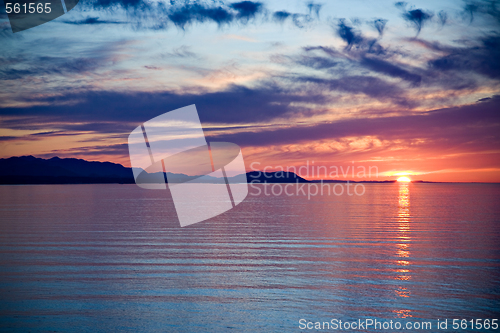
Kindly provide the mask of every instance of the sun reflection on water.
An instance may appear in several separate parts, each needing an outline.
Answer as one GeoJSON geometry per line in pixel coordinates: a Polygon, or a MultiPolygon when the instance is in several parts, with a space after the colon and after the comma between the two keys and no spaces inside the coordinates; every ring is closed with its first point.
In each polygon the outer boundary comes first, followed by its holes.
{"type": "Polygon", "coordinates": [[[412,317],[411,315],[411,311],[406,309],[402,309],[404,310],[393,310],[393,311],[399,319],[400,318],[405,318],[412,317]]]}
{"type": "MultiPolygon", "coordinates": [[[[410,257],[410,244],[411,240],[410,233],[410,183],[399,183],[398,204],[397,231],[396,240],[397,238],[396,250],[397,258],[396,263],[399,267],[395,270],[397,274],[395,280],[401,281],[401,284],[396,288],[395,292],[399,297],[408,298],[412,295],[406,286],[405,281],[409,281],[411,277],[410,261],[408,260],[410,257]]],[[[402,318],[411,317],[411,310],[395,310],[396,315],[402,318]]]]}

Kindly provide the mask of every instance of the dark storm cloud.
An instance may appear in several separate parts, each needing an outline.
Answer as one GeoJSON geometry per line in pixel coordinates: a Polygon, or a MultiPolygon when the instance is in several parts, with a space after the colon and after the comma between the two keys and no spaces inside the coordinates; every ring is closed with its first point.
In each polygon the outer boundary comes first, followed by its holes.
{"type": "Polygon", "coordinates": [[[209,140],[233,142],[243,147],[252,146],[265,146],[287,144],[294,144],[313,141],[330,140],[335,140],[346,137],[356,137],[373,136],[383,140],[427,140],[430,145],[438,143],[443,147],[450,147],[454,149],[461,147],[471,150],[478,149],[482,150],[497,149],[500,142],[500,96],[496,96],[490,100],[470,105],[404,116],[386,117],[371,119],[352,119],[309,126],[297,126],[257,132],[242,132],[233,134],[211,135],[209,140]]]}

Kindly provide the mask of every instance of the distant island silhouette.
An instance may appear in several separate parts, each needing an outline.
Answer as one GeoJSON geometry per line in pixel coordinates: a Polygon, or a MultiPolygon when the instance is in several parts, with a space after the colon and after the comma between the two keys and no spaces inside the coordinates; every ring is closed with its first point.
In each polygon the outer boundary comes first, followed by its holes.
{"type": "MultiPolygon", "coordinates": [[[[135,182],[132,169],[116,163],[106,162],[87,161],[82,159],[53,157],[48,159],[39,158],[32,156],[23,156],[0,159],[0,185],[55,184],[134,184],[135,182]]],[[[248,183],[343,183],[347,182],[360,183],[394,183],[396,180],[372,181],[330,180],[307,180],[292,172],[267,172],[254,171],[246,173],[248,183]]],[[[168,173],[169,180],[173,183],[181,183],[197,179],[197,182],[224,183],[223,179],[206,176],[202,177],[168,173]]],[[[145,177],[149,175],[143,170],[145,177]]],[[[425,181],[412,181],[416,183],[425,181]]]]}

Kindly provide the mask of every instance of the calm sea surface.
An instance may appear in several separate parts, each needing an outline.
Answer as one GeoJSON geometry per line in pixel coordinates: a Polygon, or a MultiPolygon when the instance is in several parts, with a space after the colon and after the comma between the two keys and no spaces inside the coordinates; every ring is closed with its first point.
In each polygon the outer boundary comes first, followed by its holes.
{"type": "Polygon", "coordinates": [[[371,318],[381,321],[418,322],[431,319],[435,332],[437,319],[448,319],[448,331],[468,331],[451,329],[451,319],[500,318],[500,184],[365,184],[366,192],[363,196],[333,195],[314,196],[257,196],[253,188],[246,200],[234,209],[210,220],[183,228],[179,227],[172,201],[166,191],[143,190],[133,185],[94,185],[0,186],[0,331],[80,332],[112,331],[151,332],[300,332],[299,319],[309,322],[338,320],[355,321],[371,318]]]}

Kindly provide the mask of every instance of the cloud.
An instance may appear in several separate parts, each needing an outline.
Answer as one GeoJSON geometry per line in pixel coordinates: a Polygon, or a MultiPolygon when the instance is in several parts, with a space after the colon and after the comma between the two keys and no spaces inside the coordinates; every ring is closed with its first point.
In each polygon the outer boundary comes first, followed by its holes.
{"type": "MultiPolygon", "coordinates": [[[[418,72],[415,68],[400,63],[390,58],[393,54],[380,46],[377,39],[366,38],[357,30],[350,26],[343,20],[339,20],[337,34],[348,43],[344,49],[344,53],[329,47],[308,47],[303,49],[307,52],[320,51],[326,54],[329,58],[308,55],[300,57],[296,62],[302,65],[317,69],[328,69],[334,67],[345,71],[354,69],[365,70],[367,69],[373,72],[365,76],[367,83],[381,85],[388,90],[388,94],[392,95],[395,90],[393,86],[378,78],[379,82],[373,82],[374,78],[371,74],[383,74],[394,78],[398,78],[411,83],[415,87],[420,85],[423,80],[423,71],[418,72]]],[[[361,76],[356,77],[352,75],[341,79],[347,82],[351,82],[355,81],[355,87],[360,81],[359,89],[363,90],[364,84],[361,76]]],[[[397,98],[398,103],[408,104],[401,98],[397,98]]],[[[394,96],[402,94],[402,90],[396,89],[397,91],[394,96]]],[[[371,91],[367,95],[376,97],[371,91]]],[[[379,18],[377,22],[386,25],[379,18]]],[[[383,32],[383,27],[379,26],[381,33],[383,32]]],[[[376,94],[377,97],[382,94],[376,94]]]]}
{"type": "Polygon", "coordinates": [[[233,3],[229,6],[234,9],[239,13],[236,16],[236,18],[245,22],[255,17],[257,13],[261,12],[263,8],[263,4],[259,2],[246,1],[242,1],[242,2],[233,3]]]}
{"type": "Polygon", "coordinates": [[[10,141],[14,141],[19,139],[19,137],[13,136],[0,136],[0,142],[10,141]]]}
{"type": "Polygon", "coordinates": [[[30,134],[29,133],[29,137],[50,137],[65,136],[78,135],[78,133],[72,133],[64,131],[48,131],[46,132],[41,132],[30,134]]]}
{"type": "Polygon", "coordinates": [[[92,17],[88,16],[87,18],[82,20],[76,21],[62,21],[67,24],[82,25],[86,25],[105,24],[124,24],[124,22],[105,20],[100,20],[99,17],[92,17]]]}
{"type": "Polygon", "coordinates": [[[400,64],[396,65],[395,62],[389,62],[384,60],[371,57],[363,57],[360,62],[361,65],[374,71],[380,73],[393,77],[399,78],[412,83],[414,87],[415,86],[419,86],[422,80],[422,76],[411,72],[402,68],[400,64]]]}
{"type": "Polygon", "coordinates": [[[281,24],[283,24],[286,20],[290,18],[294,26],[298,27],[298,28],[302,29],[311,24],[315,20],[314,17],[319,20],[319,15],[322,5],[311,2],[307,3],[308,14],[296,13],[291,13],[287,11],[283,10],[274,12],[272,16],[272,20],[281,24]]]}
{"type": "Polygon", "coordinates": [[[431,19],[435,15],[431,12],[420,9],[412,9],[408,10],[406,9],[407,3],[403,2],[399,2],[395,5],[403,10],[402,17],[407,21],[411,23],[415,28],[417,32],[416,36],[418,36],[425,23],[431,19]]]}
{"type": "Polygon", "coordinates": [[[380,37],[381,36],[382,36],[386,25],[388,21],[389,20],[383,19],[376,19],[368,23],[370,23],[378,32],[380,37]]]}
{"type": "Polygon", "coordinates": [[[297,13],[290,16],[292,17],[292,21],[295,26],[302,29],[303,28],[304,28],[313,21],[312,17],[310,15],[298,14],[297,13]]]}
{"type": "Polygon", "coordinates": [[[443,10],[438,13],[438,15],[439,21],[441,25],[442,26],[443,26],[447,23],[448,19],[448,14],[444,11],[443,10]]]}
{"type": "Polygon", "coordinates": [[[190,47],[185,45],[183,45],[179,47],[172,50],[172,52],[165,53],[160,56],[163,58],[187,58],[200,59],[200,56],[193,52],[192,52],[190,47]]]}
{"type": "Polygon", "coordinates": [[[149,4],[143,0],[101,0],[97,1],[89,0],[85,0],[81,2],[83,5],[90,6],[97,9],[108,9],[120,7],[127,9],[149,8],[149,4]]]}
{"type": "Polygon", "coordinates": [[[285,128],[271,129],[256,132],[250,131],[231,134],[209,134],[211,140],[233,142],[244,147],[251,147],[296,144],[314,141],[318,143],[324,140],[336,140],[347,137],[359,137],[372,136],[384,140],[393,140],[406,141],[417,140],[428,143],[428,145],[438,142],[444,147],[455,150],[461,147],[467,150],[487,151],[492,150],[497,151],[500,143],[500,96],[495,96],[489,100],[469,105],[401,116],[343,120],[335,122],[311,125],[293,126],[285,128]]]}
{"type": "MultiPolygon", "coordinates": [[[[4,23],[0,23],[0,38],[3,39],[12,39],[17,37],[19,39],[21,37],[16,36],[12,33],[12,30],[9,22],[2,22],[4,23]]],[[[1,16],[0,18],[1,20],[1,16]]],[[[17,35],[19,35],[18,33],[17,35]]]]}
{"type": "MultiPolygon", "coordinates": [[[[3,66],[0,69],[0,77],[4,80],[11,80],[20,79],[26,76],[60,75],[64,75],[74,73],[81,73],[93,71],[99,67],[100,67],[104,59],[100,57],[90,58],[76,58],[58,57],[40,56],[30,60],[28,68],[25,63],[20,60],[16,63],[11,63],[10,66],[3,66]]],[[[1,64],[5,58],[0,60],[1,64]]]]}
{"type": "Polygon", "coordinates": [[[311,1],[307,3],[307,7],[309,10],[309,14],[311,15],[314,11],[315,16],[319,19],[319,14],[321,9],[323,5],[322,4],[318,4],[311,1]]]}
{"type": "Polygon", "coordinates": [[[1,7],[0,5],[0,19],[8,19],[8,16],[6,12],[6,7],[2,5],[1,7]]]}
{"type": "MultiPolygon", "coordinates": [[[[119,9],[125,10],[129,22],[137,29],[166,30],[172,25],[184,31],[193,24],[214,23],[221,27],[233,24],[245,25],[259,18],[263,21],[267,21],[269,13],[262,2],[254,1],[244,1],[228,3],[221,1],[171,1],[167,3],[162,1],[152,2],[144,0],[106,0],[102,1],[90,0],[82,0],[82,5],[85,9],[104,10],[114,15],[119,9]]],[[[285,10],[280,10],[272,13],[271,21],[281,24],[290,19],[293,25],[299,28],[304,28],[316,19],[318,20],[322,5],[312,2],[306,3],[308,13],[291,13],[285,10]]],[[[75,22],[72,24],[96,24],[100,21],[95,21],[91,19],[75,22]]]]}
{"type": "MultiPolygon", "coordinates": [[[[70,44],[64,39],[51,39],[49,43],[42,39],[39,45],[48,44],[47,48],[60,51],[52,52],[39,52],[35,53],[27,52],[23,52],[14,57],[6,53],[6,56],[0,56],[0,80],[11,80],[20,79],[28,77],[37,81],[70,79],[76,76],[73,74],[95,74],[100,69],[104,68],[116,61],[116,53],[120,52],[126,46],[128,41],[121,40],[99,44],[100,43],[92,43],[92,46],[83,51],[79,48],[77,52],[70,51],[74,45],[70,44]],[[47,55],[41,56],[36,54],[56,54],[59,56],[51,56],[47,55]]],[[[51,85],[50,84],[42,89],[46,92],[50,91],[51,85]]]]}
{"type": "Polygon", "coordinates": [[[219,26],[225,24],[232,22],[235,18],[233,14],[226,9],[219,7],[210,7],[194,3],[196,4],[187,5],[177,8],[175,8],[168,12],[168,18],[178,27],[184,30],[186,26],[196,22],[201,23],[208,21],[216,22],[219,26]]]}
{"type": "Polygon", "coordinates": [[[277,22],[282,23],[289,17],[292,15],[292,14],[286,11],[277,11],[273,13],[273,20],[277,22]]]}
{"type": "Polygon", "coordinates": [[[88,0],[82,3],[88,7],[98,10],[105,10],[112,12],[119,8],[123,9],[127,12],[128,16],[136,19],[135,25],[139,28],[143,28],[147,27],[158,30],[168,28],[170,22],[184,31],[187,27],[196,23],[203,23],[210,22],[215,23],[219,26],[235,23],[245,24],[264,11],[264,6],[261,2],[245,1],[237,2],[226,4],[221,3],[217,4],[209,2],[190,2],[186,1],[178,2],[171,1],[170,5],[163,2],[152,2],[141,0],[102,0],[96,1],[88,0]]]}
{"type": "Polygon", "coordinates": [[[465,47],[449,46],[416,38],[406,39],[407,42],[418,44],[435,52],[433,60],[422,59],[423,66],[411,66],[408,61],[398,60],[402,58],[415,60],[415,56],[394,48],[384,48],[379,43],[379,38],[367,38],[357,29],[347,23],[345,19],[340,19],[335,27],[337,34],[347,43],[343,50],[337,50],[333,47],[321,46],[309,46],[303,49],[307,54],[296,57],[287,57],[297,64],[324,71],[321,73],[333,76],[334,90],[342,89],[356,93],[364,93],[368,96],[383,100],[391,99],[397,104],[410,107],[418,105],[417,101],[409,102],[404,98],[403,89],[399,90],[386,82],[380,74],[405,81],[411,84],[410,87],[432,87],[436,89],[442,88],[455,90],[474,89],[484,84],[477,76],[465,75],[473,72],[492,79],[498,79],[500,75],[500,63],[496,60],[500,58],[500,37],[496,34],[484,37],[471,46],[465,47]],[[387,90],[387,94],[370,89],[366,89],[361,75],[352,75],[346,76],[346,72],[356,70],[363,74],[367,82],[383,85],[387,90]],[[347,80],[347,85],[340,89],[337,83],[340,74],[340,80],[347,80]],[[354,81],[361,82],[359,86],[353,88],[349,83],[354,81]],[[380,83],[373,82],[375,76],[379,79],[380,83]]]}
{"type": "MultiPolygon", "coordinates": [[[[343,39],[347,44],[344,51],[349,51],[353,50],[364,53],[383,54],[385,51],[383,47],[379,44],[377,39],[371,38],[366,38],[356,29],[347,23],[345,19],[339,19],[338,23],[336,27],[336,31],[339,37],[343,39]]],[[[380,25],[379,28],[383,28],[380,25]]]]}
{"type": "Polygon", "coordinates": [[[124,143],[122,144],[100,145],[89,146],[83,147],[78,147],[66,149],[53,149],[50,153],[40,154],[36,154],[37,157],[46,158],[58,157],[63,158],[73,158],[77,157],[84,158],[94,157],[95,158],[113,156],[121,157],[125,157],[128,159],[129,150],[128,149],[128,144],[124,143]]]}
{"type": "Polygon", "coordinates": [[[360,33],[356,31],[353,27],[347,25],[345,19],[340,19],[338,24],[337,27],[337,32],[340,37],[347,43],[346,49],[349,50],[351,49],[353,45],[359,44],[364,40],[360,33]]]}
{"type": "MultiPolygon", "coordinates": [[[[394,149],[411,149],[417,147],[425,147],[425,152],[436,151],[440,154],[493,152],[497,151],[500,144],[500,96],[492,96],[474,104],[419,113],[409,113],[388,117],[345,119],[333,122],[325,122],[313,124],[289,124],[285,127],[277,126],[240,126],[236,133],[232,127],[229,133],[224,131],[225,127],[208,129],[206,133],[209,141],[222,141],[233,142],[243,147],[266,147],[309,144],[316,146],[326,143],[345,142],[349,150],[349,138],[372,138],[368,141],[384,143],[380,145],[369,144],[365,148],[375,155],[378,151],[387,153],[394,149]]],[[[157,99],[155,103],[151,103],[153,94],[136,95],[131,98],[117,93],[93,93],[92,103],[84,103],[73,108],[63,108],[59,110],[40,108],[26,112],[18,112],[21,116],[27,113],[39,114],[36,123],[43,127],[43,117],[53,122],[55,119],[71,121],[67,123],[60,122],[57,126],[63,130],[40,133],[38,137],[52,136],[77,135],[83,133],[94,133],[107,134],[108,142],[112,138],[125,138],[130,131],[142,122],[171,109],[174,105],[165,104],[163,109],[157,107],[150,112],[148,108],[165,103],[169,98],[157,99]],[[98,121],[76,124],[71,122],[93,119],[98,121]],[[115,114],[109,113],[110,105],[119,111],[115,114]],[[98,122],[99,118],[114,118],[114,120],[98,122]],[[71,119],[67,118],[70,109],[73,113],[71,119]],[[119,113],[123,114],[121,118],[115,117],[119,113]],[[134,104],[125,108],[133,100],[134,104]],[[101,115],[108,111],[106,117],[101,115]],[[99,108],[94,111],[90,107],[99,108]],[[85,109],[89,114],[83,114],[85,109]]],[[[94,142],[92,146],[50,151],[46,156],[127,156],[126,144],[108,144],[100,139],[93,139],[84,142],[94,142]],[[106,145],[98,145],[99,141],[106,145]]],[[[228,100],[227,109],[221,107],[220,101],[215,105],[196,103],[203,124],[215,117],[220,120],[235,106],[234,101],[228,100]]],[[[34,135],[24,138],[3,137],[0,141],[31,140],[37,139],[34,135]]],[[[239,105],[243,114],[256,111],[262,105],[256,105],[256,108],[239,105]]],[[[32,128],[30,122],[16,121],[17,126],[32,128]]],[[[256,91],[247,91],[246,95],[256,94],[256,91]]],[[[266,112],[270,112],[269,105],[265,102],[266,112]]],[[[335,151],[331,149],[327,152],[331,156],[335,151]]]]}
{"type": "Polygon", "coordinates": [[[447,71],[476,72],[492,79],[500,79],[500,63],[498,59],[500,59],[500,36],[496,35],[483,37],[478,45],[470,47],[458,48],[447,48],[446,50],[448,54],[442,57],[430,61],[429,65],[431,69],[441,71],[447,71]]]}
{"type": "Polygon", "coordinates": [[[497,0],[468,0],[464,2],[463,11],[463,15],[469,19],[469,23],[473,22],[476,14],[482,15],[487,17],[492,18],[498,23],[500,23],[500,2],[497,0]]]}
{"type": "Polygon", "coordinates": [[[339,61],[334,60],[330,58],[321,57],[317,56],[301,56],[297,61],[297,63],[301,64],[301,65],[320,70],[328,69],[337,66],[339,63],[339,61]]]}
{"type": "MultiPolygon", "coordinates": [[[[196,103],[200,117],[203,122],[224,124],[254,122],[265,122],[288,115],[310,112],[309,107],[297,106],[293,104],[323,104],[327,101],[326,97],[314,92],[303,94],[303,90],[284,89],[271,84],[264,84],[256,88],[249,88],[235,85],[224,91],[216,92],[204,92],[179,94],[174,92],[138,93],[125,93],[101,91],[91,91],[54,96],[33,97],[27,100],[30,103],[37,103],[37,106],[18,108],[0,108],[0,115],[19,117],[35,117],[31,123],[43,123],[43,118],[52,123],[79,122],[89,123],[110,122],[134,123],[129,129],[132,130],[138,124],[168,111],[196,103]]],[[[60,129],[71,130],[87,130],[66,125],[60,129]]],[[[29,126],[28,122],[22,123],[13,121],[14,126],[29,126]]],[[[2,121],[1,126],[10,128],[8,122],[2,121]]],[[[93,130],[91,124],[88,130],[93,130]]],[[[105,126],[115,132],[111,127],[105,126]]]]}
{"type": "Polygon", "coordinates": [[[411,108],[416,106],[416,102],[411,101],[405,98],[405,91],[396,85],[391,84],[379,78],[371,76],[345,76],[337,79],[324,79],[313,77],[306,77],[298,78],[302,81],[316,84],[330,91],[340,91],[355,94],[364,94],[375,99],[383,101],[390,101],[406,108],[411,108]]]}

